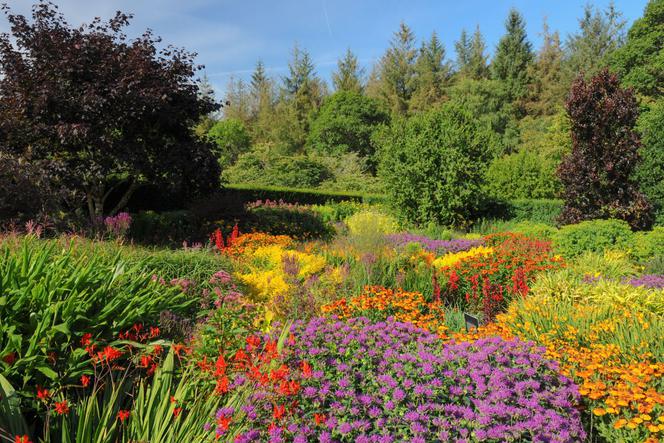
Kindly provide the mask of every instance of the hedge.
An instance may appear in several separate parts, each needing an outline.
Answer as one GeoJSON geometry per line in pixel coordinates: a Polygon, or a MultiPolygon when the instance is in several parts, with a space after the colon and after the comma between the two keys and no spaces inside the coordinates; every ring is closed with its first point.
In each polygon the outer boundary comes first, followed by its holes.
{"type": "Polygon", "coordinates": [[[383,203],[385,199],[384,195],[370,194],[364,194],[356,192],[342,192],[326,191],[315,189],[293,188],[283,187],[246,185],[240,184],[226,184],[221,192],[228,194],[234,194],[241,200],[248,202],[267,199],[276,201],[281,200],[288,203],[311,204],[317,204],[321,205],[330,202],[351,201],[369,203],[383,203]]]}
{"type": "Polygon", "coordinates": [[[542,223],[554,226],[557,224],[557,219],[561,212],[563,207],[563,201],[555,199],[517,199],[509,201],[509,219],[517,221],[529,221],[542,223]]]}

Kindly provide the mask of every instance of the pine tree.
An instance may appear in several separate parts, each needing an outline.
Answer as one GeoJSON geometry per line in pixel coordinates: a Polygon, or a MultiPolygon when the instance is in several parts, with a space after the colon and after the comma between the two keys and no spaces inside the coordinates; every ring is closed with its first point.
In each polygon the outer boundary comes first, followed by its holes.
{"type": "Polygon", "coordinates": [[[415,65],[414,91],[410,104],[411,109],[417,111],[427,110],[436,104],[442,101],[444,94],[444,88],[450,76],[450,65],[445,59],[445,49],[434,31],[429,41],[422,44],[415,65]]]}
{"type": "Polygon", "coordinates": [[[568,85],[581,71],[587,76],[591,76],[607,65],[610,54],[623,45],[625,38],[625,23],[620,12],[611,3],[605,11],[601,11],[589,5],[585,7],[583,18],[579,20],[580,29],[578,33],[569,36],[566,42],[568,57],[566,61],[566,76],[568,85]]]}
{"type": "Polygon", "coordinates": [[[251,102],[247,84],[241,79],[237,79],[233,76],[231,76],[228,83],[224,101],[223,114],[224,118],[231,118],[239,120],[244,124],[248,124],[251,119],[251,102]]]}
{"type": "Polygon", "coordinates": [[[364,71],[358,64],[358,59],[349,48],[348,48],[343,58],[337,61],[338,70],[332,74],[332,81],[336,92],[341,91],[363,93],[364,89],[363,80],[364,71]]]}
{"type": "Polygon", "coordinates": [[[563,102],[564,97],[568,89],[563,81],[563,75],[562,70],[564,53],[562,48],[558,31],[550,33],[548,25],[545,20],[543,27],[542,38],[543,42],[531,70],[533,82],[531,85],[531,102],[528,106],[529,112],[539,115],[552,115],[559,111],[563,102]]]}
{"type": "Polygon", "coordinates": [[[273,117],[275,102],[274,82],[267,76],[263,62],[259,60],[252,75],[250,85],[252,124],[249,128],[252,134],[253,139],[258,142],[264,142],[269,139],[270,127],[273,117]]]}
{"type": "Polygon", "coordinates": [[[456,67],[457,71],[463,75],[467,73],[470,62],[471,46],[471,42],[465,29],[463,29],[460,36],[459,40],[455,42],[456,60],[456,67]]]}
{"type": "Polygon", "coordinates": [[[485,53],[486,47],[479,25],[477,25],[471,42],[468,69],[469,77],[478,80],[476,79],[488,78],[489,74],[487,63],[488,57],[485,53]]]}
{"type": "Polygon", "coordinates": [[[379,99],[384,102],[393,115],[406,115],[408,111],[408,105],[413,93],[415,70],[415,61],[417,57],[417,51],[414,45],[415,37],[410,28],[402,22],[399,29],[394,35],[390,47],[380,61],[377,74],[379,81],[379,99]]]}
{"type": "Polygon", "coordinates": [[[491,67],[492,77],[503,82],[511,100],[516,100],[524,97],[527,91],[527,86],[529,82],[528,68],[533,59],[531,43],[527,39],[525,28],[525,23],[520,13],[514,9],[511,9],[505,24],[507,32],[499,41],[495,56],[492,62],[491,67]]]}

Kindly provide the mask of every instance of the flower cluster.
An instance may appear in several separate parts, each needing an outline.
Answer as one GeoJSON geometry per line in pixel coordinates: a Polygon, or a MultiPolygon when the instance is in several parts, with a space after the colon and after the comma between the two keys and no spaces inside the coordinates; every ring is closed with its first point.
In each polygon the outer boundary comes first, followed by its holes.
{"type": "Polygon", "coordinates": [[[579,390],[588,409],[594,416],[595,427],[603,437],[610,441],[645,441],[648,435],[656,440],[664,435],[664,366],[659,349],[660,335],[656,332],[662,330],[662,320],[658,316],[622,309],[608,309],[594,304],[576,304],[564,309],[555,299],[537,297],[526,299],[512,305],[507,313],[499,315],[496,322],[469,334],[456,335],[455,340],[469,340],[498,335],[508,338],[516,336],[525,339],[531,339],[546,347],[546,356],[560,362],[560,372],[574,379],[579,384],[579,390]],[[642,330],[640,338],[636,332],[642,330]]]}
{"type": "Polygon", "coordinates": [[[412,243],[416,243],[426,250],[437,254],[454,253],[465,251],[475,247],[480,246],[485,242],[481,239],[464,239],[438,240],[432,239],[425,236],[404,232],[405,233],[391,234],[386,236],[387,240],[396,247],[400,248],[412,243]]]}
{"type": "Polygon", "coordinates": [[[104,224],[108,233],[114,238],[123,238],[128,232],[132,222],[132,218],[129,214],[125,212],[121,212],[114,216],[109,216],[104,219],[104,224]]]}
{"type": "Polygon", "coordinates": [[[284,357],[288,367],[301,368],[298,395],[282,410],[283,401],[269,390],[260,389],[252,394],[241,418],[247,429],[236,438],[238,442],[261,441],[379,442],[472,441],[522,441],[576,442],[586,438],[576,406],[579,398],[577,388],[568,378],[557,374],[555,364],[543,357],[540,350],[527,343],[491,338],[471,343],[445,344],[436,336],[412,325],[393,321],[373,323],[361,317],[346,322],[315,319],[307,324],[299,323],[292,328],[295,338],[284,357]]]}
{"type": "Polygon", "coordinates": [[[375,321],[384,321],[389,317],[394,317],[397,321],[411,324],[437,334],[444,336],[447,329],[444,322],[444,306],[439,303],[428,303],[424,296],[418,292],[409,292],[401,290],[394,290],[378,286],[367,286],[362,294],[348,299],[343,298],[320,308],[324,314],[334,315],[341,319],[356,317],[365,317],[375,321]]]}
{"type": "Polygon", "coordinates": [[[633,286],[641,286],[649,288],[658,289],[664,289],[664,275],[652,274],[647,274],[639,277],[630,279],[627,283],[633,286]]]}

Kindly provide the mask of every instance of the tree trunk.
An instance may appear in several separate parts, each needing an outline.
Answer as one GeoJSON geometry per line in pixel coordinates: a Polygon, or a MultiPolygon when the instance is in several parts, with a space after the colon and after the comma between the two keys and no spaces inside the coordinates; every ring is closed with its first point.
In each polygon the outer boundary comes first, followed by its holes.
{"type": "MultiPolygon", "coordinates": [[[[104,206],[107,199],[113,190],[117,188],[118,184],[104,192],[104,185],[99,185],[88,189],[87,196],[88,209],[91,221],[93,225],[101,224],[104,214],[104,206]]],[[[139,186],[138,181],[132,179],[128,187],[114,208],[109,213],[110,216],[114,216],[127,205],[128,201],[139,186]]]]}
{"type": "Polygon", "coordinates": [[[136,180],[132,180],[128,188],[123,195],[115,207],[111,210],[110,215],[113,216],[117,214],[120,210],[124,208],[135,191],[139,186],[138,182],[136,180]]]}

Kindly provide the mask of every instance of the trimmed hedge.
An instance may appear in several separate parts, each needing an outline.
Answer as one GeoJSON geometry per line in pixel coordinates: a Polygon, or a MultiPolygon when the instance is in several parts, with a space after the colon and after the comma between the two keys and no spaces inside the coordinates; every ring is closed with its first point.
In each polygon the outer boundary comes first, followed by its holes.
{"type": "Polygon", "coordinates": [[[371,194],[365,194],[354,192],[338,192],[326,191],[315,189],[303,189],[283,187],[275,187],[271,186],[259,187],[253,185],[233,184],[229,184],[224,186],[221,192],[225,194],[235,194],[236,197],[245,202],[250,202],[260,200],[268,200],[277,201],[282,200],[289,203],[310,204],[317,204],[321,205],[327,202],[334,202],[351,201],[369,203],[384,203],[385,197],[381,195],[371,194]]]}

